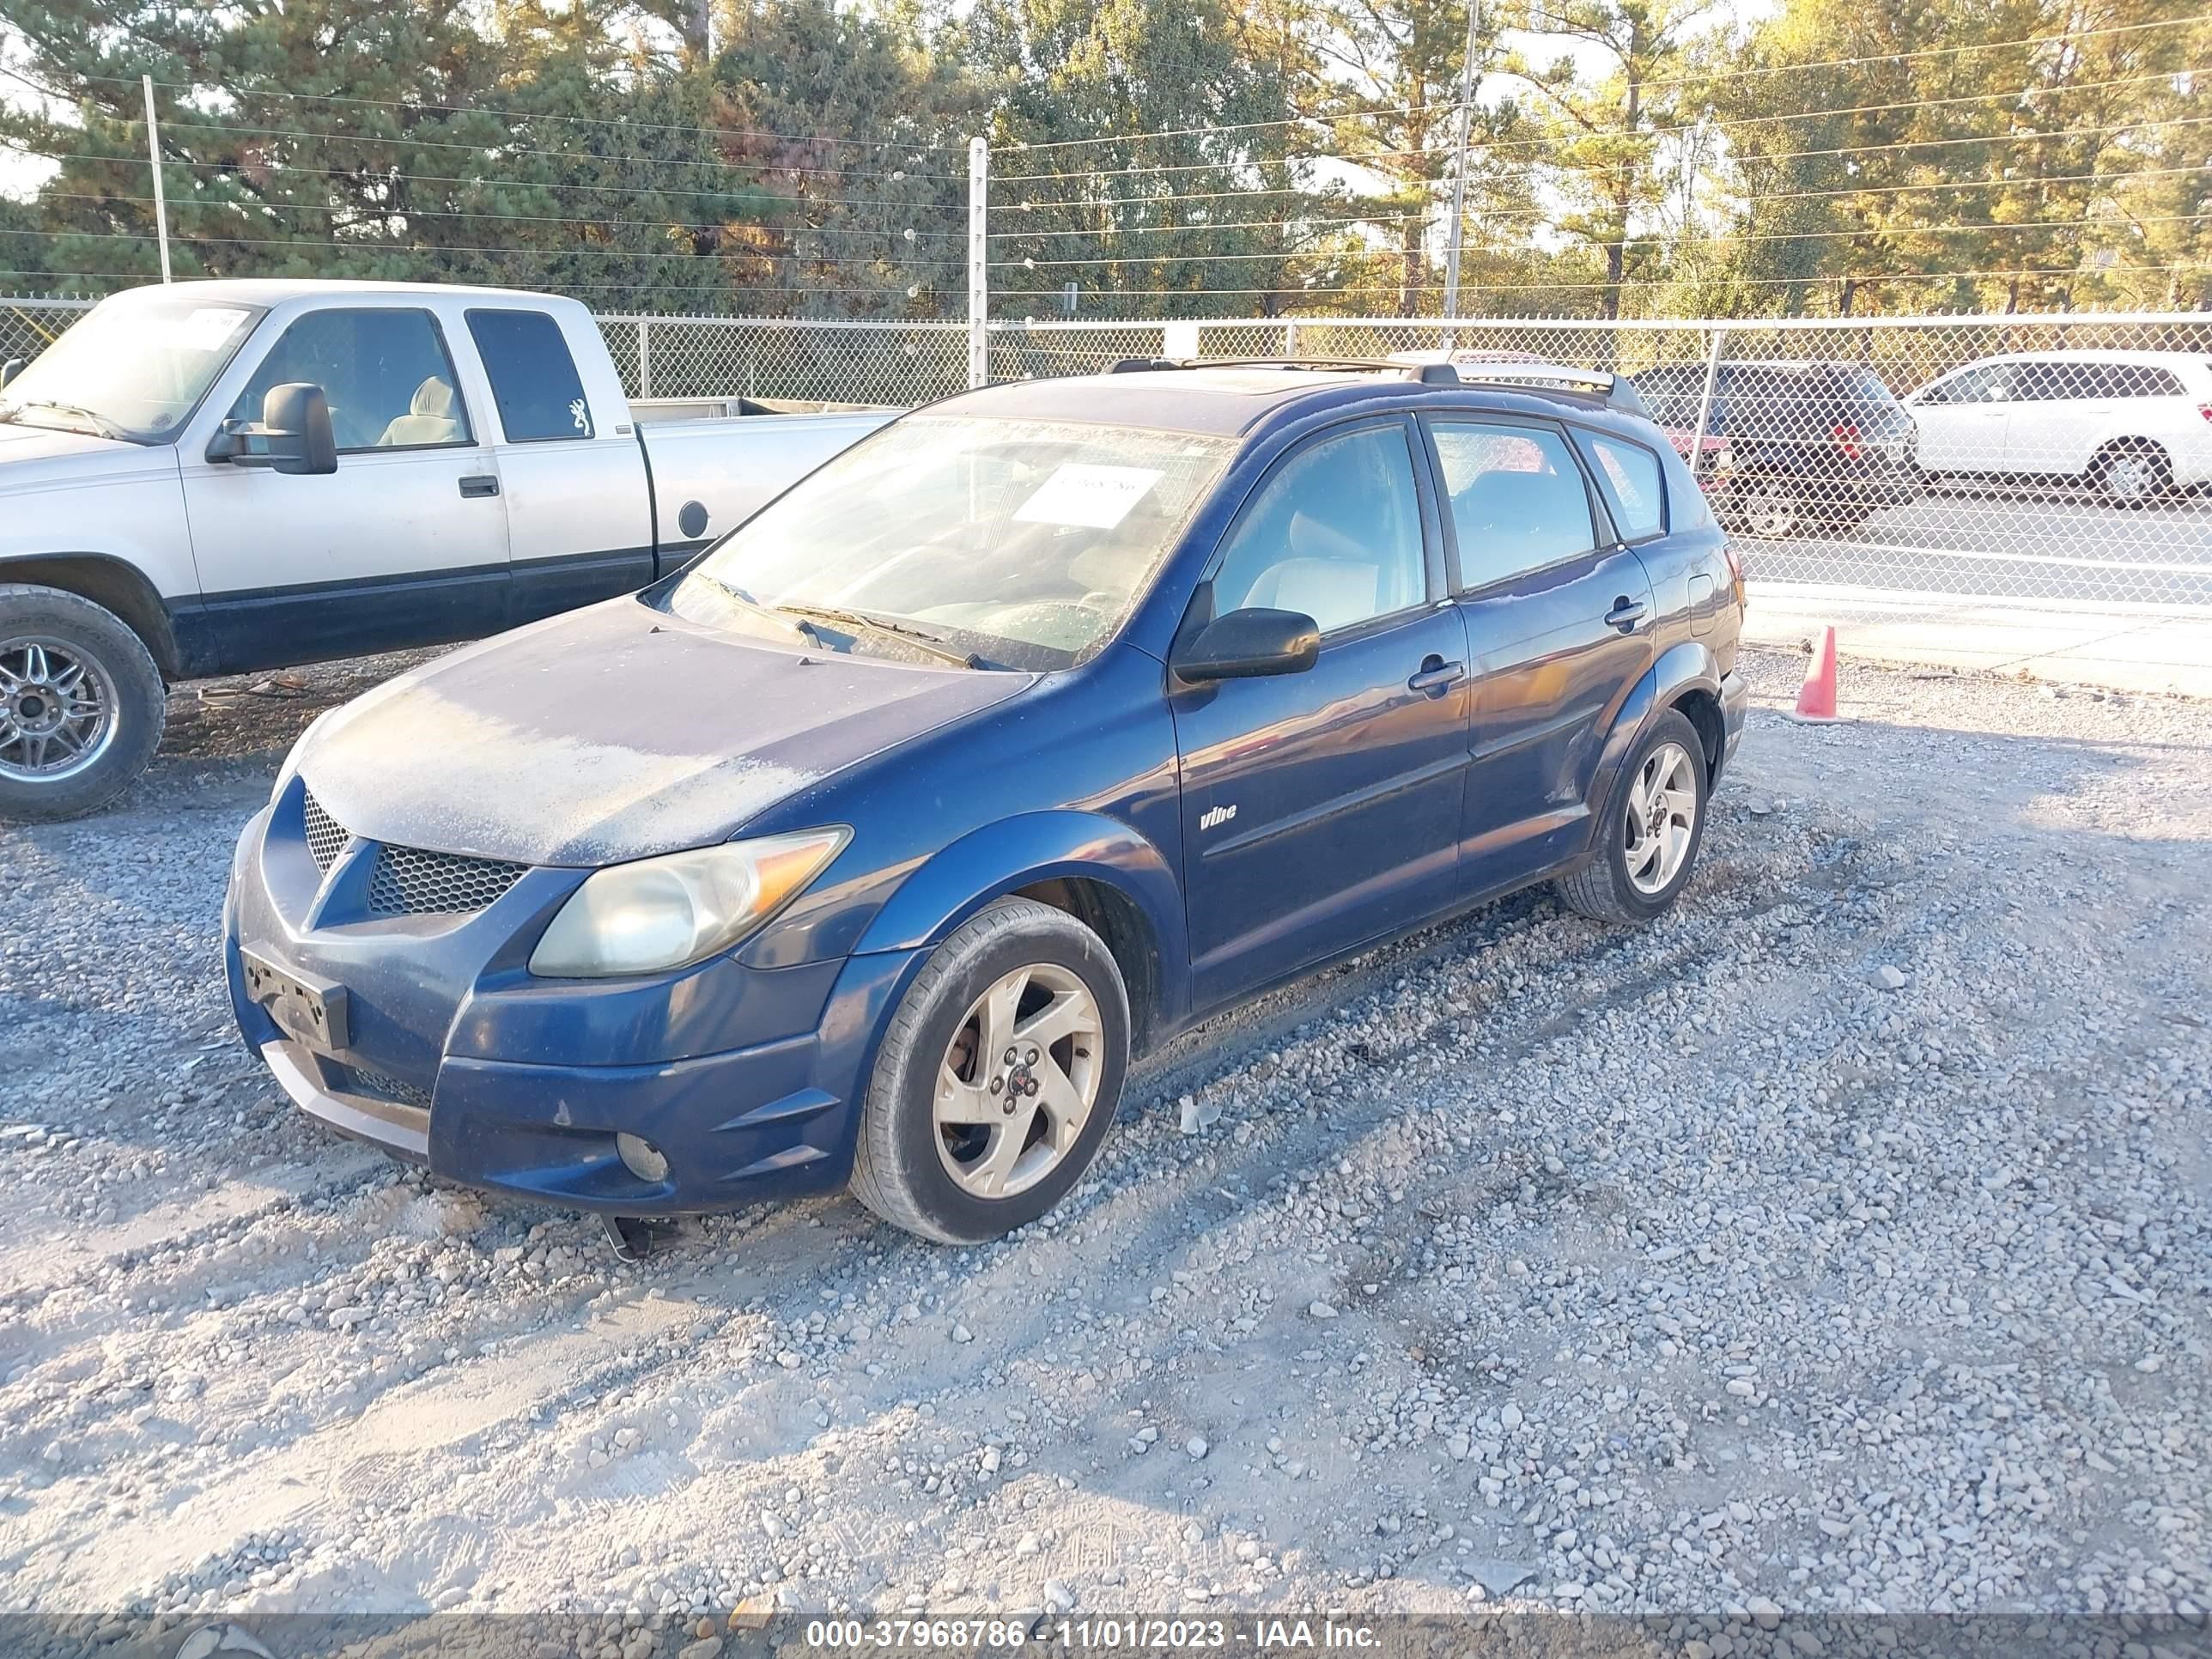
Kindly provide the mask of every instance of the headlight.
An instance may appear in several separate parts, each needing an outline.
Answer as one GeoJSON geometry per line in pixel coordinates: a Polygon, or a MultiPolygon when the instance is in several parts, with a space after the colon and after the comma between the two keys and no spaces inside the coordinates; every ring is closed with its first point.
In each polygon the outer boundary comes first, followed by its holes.
{"type": "Polygon", "coordinates": [[[532,974],[550,977],[600,977],[681,968],[727,948],[757,928],[825,868],[850,838],[849,830],[836,827],[729,843],[607,867],[590,876],[558,912],[536,946],[528,964],[532,974]]]}

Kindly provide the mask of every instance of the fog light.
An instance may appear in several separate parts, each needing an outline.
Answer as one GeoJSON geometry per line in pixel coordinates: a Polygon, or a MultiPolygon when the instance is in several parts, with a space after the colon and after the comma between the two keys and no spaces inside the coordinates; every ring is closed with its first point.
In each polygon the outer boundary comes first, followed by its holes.
{"type": "Polygon", "coordinates": [[[629,1170],[643,1181],[657,1182],[665,1180],[670,1165],[665,1154],[644,1139],[627,1133],[618,1133],[616,1137],[616,1149],[621,1160],[629,1170]]]}

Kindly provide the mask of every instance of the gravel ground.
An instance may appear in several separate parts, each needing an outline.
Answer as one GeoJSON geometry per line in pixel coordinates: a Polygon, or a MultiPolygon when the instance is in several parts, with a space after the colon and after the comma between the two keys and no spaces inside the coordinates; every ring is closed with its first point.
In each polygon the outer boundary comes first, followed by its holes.
{"type": "Polygon", "coordinates": [[[1709,1612],[2212,1609],[2208,1486],[2212,1060],[2212,707],[1847,668],[1848,726],[1786,723],[1796,662],[1753,659],[1757,708],[1686,902],[1649,932],[1607,933],[1530,894],[1273,997],[1146,1067],[1094,1176],[1056,1215],[994,1247],[947,1252],[884,1231],[842,1199],[707,1221],[641,1267],[615,1261],[586,1219],[449,1190],[302,1121],[236,1043],[217,971],[217,906],[234,836],[309,714],[391,668],[388,660],[186,691],[164,757],[117,811],[77,824],[0,831],[0,1587],[8,1606],[148,1613],[629,1607],[672,1638],[749,1595],[811,1609],[1455,1609],[1486,1605],[1709,1612]]]}

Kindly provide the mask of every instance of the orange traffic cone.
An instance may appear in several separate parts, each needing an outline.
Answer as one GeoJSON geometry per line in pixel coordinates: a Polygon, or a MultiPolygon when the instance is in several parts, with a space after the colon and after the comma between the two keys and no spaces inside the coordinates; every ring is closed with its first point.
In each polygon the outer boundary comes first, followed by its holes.
{"type": "Polygon", "coordinates": [[[1791,717],[1802,722],[1825,723],[1838,721],[1837,644],[1835,628],[1826,627],[1809,667],[1791,717]]]}

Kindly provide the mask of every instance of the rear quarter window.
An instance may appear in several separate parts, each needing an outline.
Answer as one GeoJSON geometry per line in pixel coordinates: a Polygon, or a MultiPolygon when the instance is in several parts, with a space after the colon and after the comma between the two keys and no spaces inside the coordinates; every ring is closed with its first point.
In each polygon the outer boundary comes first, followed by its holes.
{"type": "Polygon", "coordinates": [[[489,377],[505,436],[509,443],[588,440],[595,435],[589,405],[572,355],[556,321],[546,313],[528,310],[473,309],[467,313],[468,325],[489,377]]]}
{"type": "Polygon", "coordinates": [[[1634,542],[1664,534],[1668,525],[1666,495],[1658,454],[1639,444],[1583,432],[1577,434],[1594,463],[1601,489],[1622,540],[1634,542]]]}

